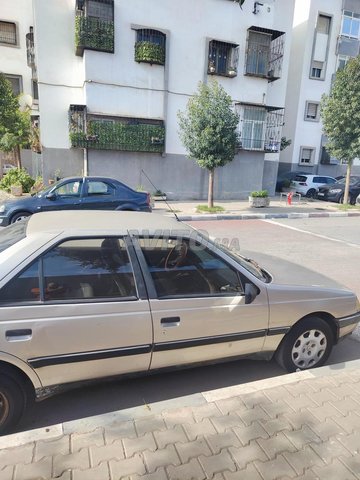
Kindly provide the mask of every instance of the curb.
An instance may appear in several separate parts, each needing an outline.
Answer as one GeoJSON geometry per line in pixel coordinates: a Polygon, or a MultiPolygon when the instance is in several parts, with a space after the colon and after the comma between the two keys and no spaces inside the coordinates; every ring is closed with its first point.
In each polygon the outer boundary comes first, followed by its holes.
{"type": "Polygon", "coordinates": [[[279,219],[288,218],[292,219],[301,218],[315,218],[338,217],[360,217],[360,212],[312,212],[308,213],[298,212],[291,212],[287,213],[279,213],[257,214],[253,213],[235,214],[222,214],[192,215],[177,215],[180,221],[199,221],[222,220],[246,220],[263,219],[261,220],[270,219],[279,219]]]}
{"type": "Polygon", "coordinates": [[[92,431],[99,427],[112,424],[151,416],[158,414],[165,410],[171,410],[183,407],[193,407],[236,396],[249,394],[268,389],[329,375],[329,376],[360,368],[360,359],[346,362],[330,365],[311,370],[306,370],[232,386],[194,394],[130,408],[62,423],[0,437],[0,449],[19,447],[32,442],[53,440],[62,436],[74,433],[83,433],[92,431]]]}

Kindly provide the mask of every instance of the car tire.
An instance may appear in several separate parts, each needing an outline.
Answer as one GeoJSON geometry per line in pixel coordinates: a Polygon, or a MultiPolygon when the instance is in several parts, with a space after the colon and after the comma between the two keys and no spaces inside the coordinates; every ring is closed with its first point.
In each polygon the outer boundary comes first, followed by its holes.
{"type": "Polygon", "coordinates": [[[26,403],[26,395],[25,391],[22,387],[18,377],[16,375],[9,373],[9,374],[0,374],[0,434],[6,433],[18,423],[25,409],[26,403]]]}
{"type": "Polygon", "coordinates": [[[315,198],[316,194],[316,189],[312,188],[308,190],[306,194],[306,197],[309,198],[315,198]]]}
{"type": "Polygon", "coordinates": [[[27,217],[31,216],[31,213],[27,212],[19,212],[17,213],[11,217],[11,219],[10,223],[12,224],[22,220],[27,217]]]}
{"type": "Polygon", "coordinates": [[[286,335],[283,339],[276,353],[275,357],[280,366],[289,372],[308,369],[321,366],[326,362],[331,352],[334,342],[334,336],[330,325],[323,319],[316,317],[308,317],[308,318],[296,324],[286,335]]]}

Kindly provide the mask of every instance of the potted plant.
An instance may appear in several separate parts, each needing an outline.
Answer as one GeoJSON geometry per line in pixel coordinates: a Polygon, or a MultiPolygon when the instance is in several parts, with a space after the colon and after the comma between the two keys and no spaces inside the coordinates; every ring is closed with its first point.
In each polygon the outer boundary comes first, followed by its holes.
{"type": "Polygon", "coordinates": [[[250,193],[249,200],[249,204],[250,206],[255,208],[264,207],[268,207],[270,204],[270,199],[267,190],[263,190],[259,191],[254,191],[250,193]]]}
{"type": "Polygon", "coordinates": [[[15,196],[21,196],[23,192],[22,184],[20,183],[14,183],[10,188],[10,193],[15,196]]]}
{"type": "Polygon", "coordinates": [[[165,201],[167,197],[166,198],[166,193],[165,193],[158,189],[158,190],[155,191],[152,196],[154,200],[161,201],[165,201]]]}

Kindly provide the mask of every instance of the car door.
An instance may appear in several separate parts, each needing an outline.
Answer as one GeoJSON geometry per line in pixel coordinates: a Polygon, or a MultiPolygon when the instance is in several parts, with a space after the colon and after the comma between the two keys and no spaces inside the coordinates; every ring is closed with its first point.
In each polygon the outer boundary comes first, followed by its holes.
{"type": "Polygon", "coordinates": [[[223,258],[220,252],[213,251],[202,243],[192,242],[188,239],[148,239],[140,238],[134,241],[147,283],[154,328],[154,349],[150,369],[207,361],[220,358],[241,356],[261,350],[268,327],[268,302],[265,288],[259,289],[256,299],[250,304],[245,303],[245,284],[251,281],[229,261],[223,258]]]}
{"type": "Polygon", "coordinates": [[[21,359],[34,369],[44,386],[73,382],[149,369],[152,338],[152,328],[149,304],[141,284],[136,283],[131,255],[124,238],[102,237],[65,239],[55,245],[24,268],[0,289],[0,309],[1,313],[0,334],[5,341],[7,353],[21,359]]]}
{"type": "Polygon", "coordinates": [[[81,198],[83,187],[83,179],[71,179],[73,180],[65,181],[56,187],[47,195],[42,199],[42,203],[40,207],[40,211],[62,210],[77,209],[81,208],[81,198]]]}
{"type": "Polygon", "coordinates": [[[85,209],[108,210],[116,209],[117,206],[116,191],[115,187],[110,183],[104,180],[96,179],[85,179],[84,188],[84,193],[82,199],[82,208],[85,209]]]}

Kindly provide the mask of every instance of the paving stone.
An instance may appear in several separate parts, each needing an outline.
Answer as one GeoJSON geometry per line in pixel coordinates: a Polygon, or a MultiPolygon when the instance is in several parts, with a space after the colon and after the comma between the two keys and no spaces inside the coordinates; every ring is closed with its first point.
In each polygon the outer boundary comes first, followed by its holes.
{"type": "Polygon", "coordinates": [[[328,464],[332,462],[333,458],[336,458],[340,456],[351,456],[350,452],[336,439],[330,439],[329,441],[316,444],[311,444],[311,447],[324,462],[324,463],[328,464]]]}
{"type": "Polygon", "coordinates": [[[345,417],[339,417],[334,419],[345,432],[349,434],[350,433],[360,430],[360,416],[359,416],[354,413],[351,413],[345,417]]]}
{"type": "Polygon", "coordinates": [[[281,432],[276,435],[268,439],[258,439],[257,441],[260,446],[265,452],[269,459],[275,458],[278,454],[286,451],[291,452],[295,451],[296,449],[289,439],[285,436],[283,432],[281,432]]]}
{"type": "Polygon", "coordinates": [[[13,477],[15,466],[8,466],[6,467],[0,471],[0,476],[1,480],[13,480],[13,477]]]}
{"type": "Polygon", "coordinates": [[[233,446],[240,447],[241,443],[239,439],[233,431],[228,430],[228,431],[221,433],[213,435],[207,436],[206,440],[214,454],[220,453],[222,449],[233,446]]]}
{"type": "Polygon", "coordinates": [[[328,418],[338,418],[343,416],[332,404],[328,402],[329,403],[325,403],[321,406],[314,408],[309,408],[308,410],[311,414],[315,416],[318,421],[322,422],[326,420],[328,418]]]}
{"type": "Polygon", "coordinates": [[[311,393],[311,396],[306,395],[308,394],[304,394],[290,399],[287,398],[283,400],[290,406],[292,410],[297,412],[303,409],[305,409],[311,407],[316,407],[319,405],[313,400],[312,395],[311,393]]]}
{"type": "Polygon", "coordinates": [[[80,470],[74,469],[72,472],[72,480],[110,480],[110,474],[109,467],[107,462],[104,462],[99,465],[90,469],[86,470],[80,470]]]}
{"type": "Polygon", "coordinates": [[[263,479],[258,472],[253,464],[249,464],[246,468],[240,471],[232,472],[224,472],[223,475],[225,479],[226,480],[263,480],[263,479]]]}
{"type": "Polygon", "coordinates": [[[199,461],[194,458],[189,461],[191,462],[175,467],[176,466],[169,466],[165,468],[167,472],[169,480],[201,480],[206,479],[206,476],[200,465],[199,461]]]}
{"type": "Polygon", "coordinates": [[[219,416],[222,416],[222,413],[216,404],[216,403],[212,402],[214,403],[207,403],[207,404],[192,408],[192,412],[196,422],[202,421],[205,418],[211,418],[219,416]]]}
{"type": "Polygon", "coordinates": [[[185,443],[189,442],[188,441],[187,437],[181,425],[176,425],[176,426],[167,430],[159,432],[155,430],[154,435],[157,445],[160,449],[164,448],[169,444],[174,444],[180,442],[185,443]]]}
{"type": "Polygon", "coordinates": [[[234,427],[236,427],[243,426],[243,422],[241,420],[239,416],[234,413],[226,415],[224,415],[219,417],[215,417],[211,419],[212,423],[218,432],[223,432],[234,427]]]}
{"type": "Polygon", "coordinates": [[[125,458],[123,447],[121,440],[119,440],[109,445],[95,446],[95,445],[89,448],[90,460],[92,466],[98,466],[101,462],[108,461],[112,459],[116,460],[120,460],[125,458]]]}
{"type": "Polygon", "coordinates": [[[345,400],[346,397],[348,397],[352,396],[354,392],[353,385],[351,384],[343,384],[336,387],[331,388],[331,390],[332,394],[336,396],[340,400],[345,400]]]}
{"type": "MultiPolygon", "coordinates": [[[[44,479],[46,480],[51,477],[52,471],[52,456],[46,457],[39,461],[29,464],[19,464],[15,466],[14,480],[23,480],[44,479]]],[[[2,480],[2,472],[0,472],[0,477],[2,480]]]]}
{"type": "Polygon", "coordinates": [[[348,458],[344,457],[341,457],[340,460],[352,473],[354,476],[358,476],[360,479],[360,454],[358,454],[348,458]]]}
{"type": "Polygon", "coordinates": [[[36,442],[35,446],[34,461],[38,461],[45,457],[54,455],[54,453],[61,454],[65,455],[70,453],[70,438],[69,434],[54,440],[48,441],[40,441],[36,442]]]}
{"type": "Polygon", "coordinates": [[[15,465],[19,463],[31,463],[33,458],[33,454],[35,445],[34,443],[30,443],[23,446],[18,447],[9,449],[0,450],[0,470],[7,466],[11,465],[15,465]]]}
{"type": "Polygon", "coordinates": [[[155,473],[138,476],[140,475],[132,475],[127,479],[130,480],[168,480],[168,477],[164,468],[159,468],[154,472],[155,473]]]}
{"type": "Polygon", "coordinates": [[[228,415],[226,414],[237,412],[235,411],[247,410],[247,408],[243,402],[241,401],[240,397],[233,397],[226,399],[217,401],[216,404],[218,408],[223,415],[228,415]]]}
{"type": "Polygon", "coordinates": [[[337,439],[352,455],[355,455],[360,453],[360,432],[355,432],[352,434],[348,435],[338,436],[337,439]]]}
{"type": "Polygon", "coordinates": [[[280,415],[284,415],[284,414],[293,412],[294,410],[290,405],[290,404],[280,400],[278,401],[266,404],[262,406],[263,410],[268,414],[271,419],[278,417],[280,415]]]}
{"type": "Polygon", "coordinates": [[[232,447],[228,449],[239,468],[239,469],[243,469],[251,462],[256,461],[254,460],[265,461],[269,459],[264,452],[264,450],[260,447],[256,441],[252,441],[248,446],[238,448],[232,447]]]}
{"type": "MultiPolygon", "coordinates": [[[[310,382],[310,384],[302,380],[297,382],[291,383],[278,388],[280,395],[280,388],[284,389],[291,395],[295,398],[300,395],[307,394],[311,394],[316,391],[321,390],[316,388],[316,386],[312,387],[310,382]]],[[[279,398],[285,398],[285,394],[284,396],[279,398]]],[[[322,388],[326,388],[326,384],[325,386],[322,388]]]]}
{"type": "Polygon", "coordinates": [[[334,400],[338,400],[337,396],[332,393],[331,390],[326,388],[326,389],[311,393],[311,397],[314,402],[319,406],[323,405],[324,403],[331,402],[334,400]]]}
{"type": "Polygon", "coordinates": [[[70,471],[65,471],[60,477],[56,477],[56,479],[53,477],[51,477],[51,480],[73,480],[72,476],[72,472],[70,471]]]}
{"type": "Polygon", "coordinates": [[[314,425],[319,423],[318,419],[308,411],[307,410],[303,410],[299,412],[288,413],[283,416],[285,420],[289,422],[294,429],[298,430],[307,425],[308,426],[312,427],[314,425]]]}
{"type": "Polygon", "coordinates": [[[273,480],[279,478],[283,476],[288,476],[291,478],[295,477],[295,472],[288,462],[280,454],[276,459],[265,462],[260,462],[256,461],[255,465],[264,480],[273,480]]]}
{"type": "Polygon", "coordinates": [[[316,424],[312,425],[311,426],[311,430],[313,430],[316,435],[323,441],[325,441],[332,437],[338,436],[345,433],[340,431],[340,428],[338,424],[332,419],[327,419],[326,421],[322,422],[317,422],[316,424]]]}
{"type": "Polygon", "coordinates": [[[303,450],[299,450],[295,452],[283,452],[282,455],[292,467],[298,475],[303,475],[307,469],[309,469],[314,466],[324,466],[324,462],[322,460],[315,452],[311,447],[307,446],[303,450]]]}
{"type": "Polygon", "coordinates": [[[353,398],[349,397],[348,397],[341,400],[333,401],[331,401],[331,403],[336,409],[340,411],[341,414],[345,416],[349,414],[349,413],[353,411],[355,412],[359,411],[360,406],[358,402],[356,402],[353,398]]]}
{"type": "Polygon", "coordinates": [[[226,470],[232,471],[236,471],[236,466],[230,454],[227,450],[223,450],[220,454],[207,457],[201,455],[198,459],[202,467],[208,478],[212,478],[214,474],[228,471],[226,470]]]}
{"type": "Polygon", "coordinates": [[[152,433],[147,433],[141,437],[132,439],[127,438],[123,439],[123,444],[126,458],[132,457],[135,453],[140,452],[145,450],[156,451],[157,447],[152,433]]]}
{"type": "Polygon", "coordinates": [[[246,445],[252,440],[259,438],[267,439],[266,438],[270,437],[259,422],[254,422],[249,426],[245,426],[237,427],[233,428],[233,430],[237,436],[241,441],[242,445],[246,445]]]}
{"type": "Polygon", "coordinates": [[[98,428],[91,432],[76,434],[77,433],[70,435],[70,443],[71,453],[74,453],[84,448],[94,445],[100,446],[105,444],[103,428],[98,428]]]}
{"type": "Polygon", "coordinates": [[[141,475],[145,474],[146,472],[145,466],[142,459],[139,454],[135,454],[132,458],[125,459],[118,461],[112,459],[109,463],[110,472],[112,480],[117,480],[126,476],[134,474],[141,475]]]}
{"type": "Polygon", "coordinates": [[[166,430],[166,425],[161,415],[156,415],[158,416],[155,416],[138,420],[135,421],[135,426],[138,436],[141,436],[147,433],[157,431],[162,431],[166,430]]]}
{"type": "Polygon", "coordinates": [[[309,388],[314,391],[318,391],[323,390],[327,388],[331,389],[335,388],[339,386],[339,382],[336,380],[336,376],[334,375],[330,375],[328,376],[323,376],[305,380],[306,381],[300,382],[303,384],[304,388],[305,389],[303,393],[305,393],[309,392],[309,388]]]}
{"type": "Polygon", "coordinates": [[[185,443],[177,443],[175,446],[182,462],[183,463],[187,463],[192,458],[202,455],[208,456],[212,453],[207,443],[203,437],[201,437],[196,440],[191,442],[185,443]]]}
{"type": "Polygon", "coordinates": [[[189,423],[190,424],[195,423],[195,421],[191,409],[186,407],[178,409],[163,411],[162,415],[168,427],[172,427],[176,425],[180,425],[189,423]]]}
{"type": "Polygon", "coordinates": [[[190,424],[184,424],[184,429],[190,441],[195,439],[200,436],[205,436],[217,433],[213,425],[209,419],[205,419],[201,422],[190,424]]]}
{"type": "Polygon", "coordinates": [[[264,392],[260,391],[261,392],[256,392],[248,394],[242,395],[241,398],[242,402],[245,404],[246,408],[253,408],[258,405],[261,406],[272,402],[274,399],[268,397],[264,392]]]}
{"type": "Polygon", "coordinates": [[[165,467],[169,465],[173,465],[176,466],[181,464],[180,460],[174,445],[168,445],[165,449],[157,450],[154,452],[147,450],[143,452],[144,461],[147,467],[148,472],[150,473],[154,472],[157,468],[161,467],[165,467]]]}
{"type": "Polygon", "coordinates": [[[284,431],[284,433],[289,440],[299,449],[303,448],[306,445],[310,443],[320,442],[321,441],[319,437],[307,426],[303,426],[300,430],[288,431],[284,431]]]}
{"type": "Polygon", "coordinates": [[[255,406],[253,409],[249,409],[245,411],[237,411],[237,413],[246,426],[250,426],[253,422],[262,420],[266,421],[271,419],[267,413],[259,406],[255,406]]]}
{"type": "Polygon", "coordinates": [[[118,422],[105,427],[104,429],[105,441],[108,445],[114,441],[124,438],[130,438],[128,439],[136,438],[137,436],[134,423],[133,421],[129,421],[125,422],[118,422]]]}
{"type": "MultiPolygon", "coordinates": [[[[294,396],[293,389],[296,388],[296,384],[291,384],[292,390],[286,389],[287,385],[281,386],[281,385],[275,388],[268,389],[264,391],[264,395],[272,402],[277,402],[278,400],[291,399],[295,398],[294,396]]],[[[299,393],[295,392],[295,396],[305,393],[301,384],[300,382],[297,386],[301,387],[301,391],[299,393]]]]}
{"type": "Polygon", "coordinates": [[[356,480],[356,477],[346,468],[344,464],[339,461],[340,460],[335,459],[331,464],[323,467],[313,467],[312,469],[315,474],[322,480],[356,480]]]}
{"type": "MultiPolygon", "coordinates": [[[[259,423],[267,435],[268,436],[272,436],[284,430],[290,430],[292,429],[292,425],[287,421],[285,416],[280,416],[277,418],[272,420],[266,421],[260,421],[259,423]]],[[[263,436],[263,438],[267,438],[265,437],[263,436]]]]}
{"type": "Polygon", "coordinates": [[[90,468],[89,453],[88,449],[83,449],[76,453],[66,455],[58,454],[53,457],[53,477],[61,476],[60,475],[67,470],[77,469],[84,470],[90,468]]]}

